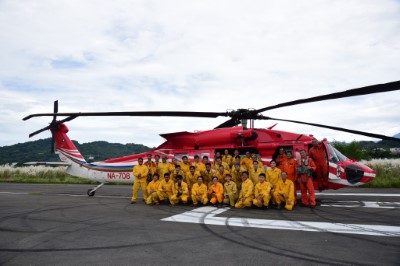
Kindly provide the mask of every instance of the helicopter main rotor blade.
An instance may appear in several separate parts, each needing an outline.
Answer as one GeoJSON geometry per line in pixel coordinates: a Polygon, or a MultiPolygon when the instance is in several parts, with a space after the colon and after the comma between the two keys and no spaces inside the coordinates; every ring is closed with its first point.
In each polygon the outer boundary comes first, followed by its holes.
{"type": "Polygon", "coordinates": [[[76,117],[85,116],[93,116],[91,117],[98,116],[159,116],[182,117],[196,117],[211,118],[215,118],[221,116],[229,116],[228,112],[203,112],[181,111],[129,111],[127,112],[89,112],[67,113],[44,113],[34,114],[24,117],[23,120],[27,120],[33,117],[50,116],[55,116],[53,115],[62,116],[72,116],[76,117]]]}
{"type": "Polygon", "coordinates": [[[214,129],[223,128],[231,127],[236,126],[240,123],[240,120],[239,120],[235,118],[232,118],[228,120],[214,128],[214,129]]]}
{"type": "Polygon", "coordinates": [[[49,130],[53,128],[62,123],[75,119],[78,116],[71,116],[62,120],[54,122],[53,121],[50,125],[43,128],[30,134],[29,133],[29,138],[38,134],[47,130],[49,130]]]}
{"type": "Polygon", "coordinates": [[[264,117],[260,119],[267,120],[271,120],[287,122],[309,125],[317,127],[327,128],[330,129],[340,131],[361,135],[373,138],[377,138],[379,139],[400,142],[400,139],[383,135],[355,130],[332,126],[320,124],[303,122],[302,121],[290,120],[276,118],[268,117],[264,117]]]}
{"type": "Polygon", "coordinates": [[[358,96],[376,93],[386,92],[391,91],[400,90],[400,81],[393,82],[382,84],[378,84],[349,90],[318,96],[307,98],[297,100],[283,103],[271,106],[256,110],[256,113],[260,113],[269,110],[295,105],[313,102],[342,98],[349,97],[358,96]]]}

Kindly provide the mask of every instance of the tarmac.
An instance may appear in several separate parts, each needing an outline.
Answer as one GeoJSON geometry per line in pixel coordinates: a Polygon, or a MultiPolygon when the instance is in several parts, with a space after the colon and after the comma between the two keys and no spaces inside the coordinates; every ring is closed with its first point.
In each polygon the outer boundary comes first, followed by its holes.
{"type": "Polygon", "coordinates": [[[97,191],[95,197],[87,197],[86,192],[93,185],[0,184],[0,265],[400,265],[400,189],[381,189],[349,188],[318,193],[319,205],[313,209],[296,206],[293,211],[270,209],[232,209],[226,208],[159,205],[149,207],[139,200],[137,204],[130,204],[131,186],[106,185],[97,191]]]}

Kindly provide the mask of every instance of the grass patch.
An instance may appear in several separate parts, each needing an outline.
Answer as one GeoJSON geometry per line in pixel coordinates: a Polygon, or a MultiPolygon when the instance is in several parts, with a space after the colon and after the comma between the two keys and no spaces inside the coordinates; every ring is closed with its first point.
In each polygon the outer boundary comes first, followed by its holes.
{"type": "Polygon", "coordinates": [[[62,184],[96,184],[98,182],[78,177],[71,176],[65,173],[66,167],[51,167],[39,166],[17,167],[16,168],[6,165],[0,167],[0,182],[15,183],[27,183],[62,184]]]}
{"type": "Polygon", "coordinates": [[[369,161],[360,161],[364,164],[376,171],[376,176],[373,181],[366,184],[361,187],[378,188],[400,188],[400,159],[374,159],[369,161]]]}

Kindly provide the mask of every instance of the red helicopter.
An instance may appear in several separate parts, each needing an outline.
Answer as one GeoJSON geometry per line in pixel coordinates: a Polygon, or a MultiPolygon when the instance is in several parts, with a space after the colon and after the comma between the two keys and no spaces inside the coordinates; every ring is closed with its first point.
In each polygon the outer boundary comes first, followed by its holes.
{"type": "MultiPolygon", "coordinates": [[[[100,112],[58,113],[58,101],[54,101],[54,113],[32,114],[22,119],[27,120],[33,117],[49,116],[54,118],[50,125],[29,135],[31,137],[49,129],[52,134],[52,153],[57,153],[62,161],[68,166],[66,173],[71,175],[98,181],[100,184],[86,193],[90,196],[94,196],[96,190],[108,182],[129,183],[135,182],[132,170],[140,157],[144,157],[148,154],[155,155],[166,155],[170,163],[175,157],[179,160],[185,155],[192,161],[195,155],[208,156],[211,162],[217,152],[222,152],[226,149],[231,153],[237,149],[242,156],[247,151],[258,154],[264,166],[269,166],[269,162],[277,157],[281,147],[292,152],[295,158],[300,158],[299,151],[304,148],[307,152],[312,145],[313,136],[276,130],[272,129],[275,125],[268,128],[254,128],[254,120],[270,120],[290,122],[337,130],[384,140],[400,141],[400,139],[383,135],[337,127],[299,121],[274,118],[262,115],[262,112],[278,108],[300,104],[363,95],[400,90],[400,81],[375,85],[324,95],[287,102],[255,110],[243,109],[226,112],[157,111],[100,112]],[[215,118],[221,116],[230,117],[230,119],[213,129],[194,133],[182,132],[162,134],[166,141],[156,148],[144,154],[137,154],[95,162],[87,162],[67,135],[68,129],[65,123],[81,116],[158,116],[215,118]],[[56,120],[58,116],[67,117],[61,120],[56,120]]],[[[372,169],[356,161],[349,159],[332,146],[325,138],[322,143],[325,150],[329,172],[327,189],[336,189],[349,186],[359,186],[373,180],[375,173],[372,169]]]]}

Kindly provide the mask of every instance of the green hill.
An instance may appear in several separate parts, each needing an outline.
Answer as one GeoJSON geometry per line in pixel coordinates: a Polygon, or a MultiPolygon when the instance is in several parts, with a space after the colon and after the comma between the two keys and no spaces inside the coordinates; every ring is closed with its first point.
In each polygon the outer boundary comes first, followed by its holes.
{"type": "MultiPolygon", "coordinates": [[[[51,138],[21,143],[9,146],[0,147],[0,165],[11,163],[22,163],[32,161],[59,161],[58,155],[50,154],[51,138]]],[[[81,144],[76,141],[73,141],[76,146],[88,162],[91,156],[93,160],[97,161],[133,154],[145,152],[152,149],[141,144],[135,144],[131,143],[125,144],[113,143],[109,143],[105,141],[99,141],[81,144]]]]}

